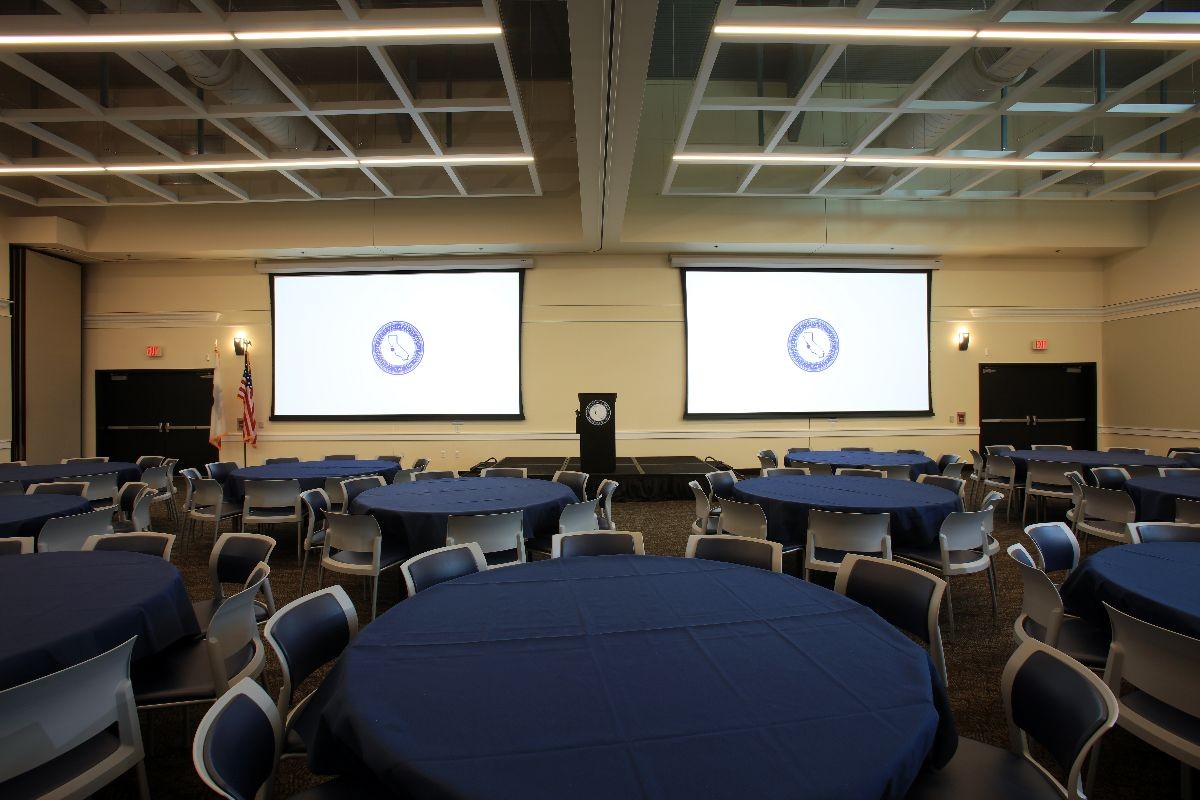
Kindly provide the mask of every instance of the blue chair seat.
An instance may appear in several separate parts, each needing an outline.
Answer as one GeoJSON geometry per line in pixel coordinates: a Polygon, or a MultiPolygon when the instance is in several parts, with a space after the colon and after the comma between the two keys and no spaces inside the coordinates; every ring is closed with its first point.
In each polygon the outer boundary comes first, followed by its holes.
{"type": "MultiPolygon", "coordinates": [[[[206,642],[202,639],[183,640],[151,657],[136,661],[131,668],[131,678],[136,701],[139,706],[210,699],[215,697],[216,687],[209,660],[206,642]]],[[[249,664],[255,651],[252,643],[233,657],[227,666],[231,673],[239,671],[249,664]]]]}
{"type": "Polygon", "coordinates": [[[0,796],[9,798],[46,796],[61,785],[64,777],[82,774],[89,768],[116,752],[122,743],[113,729],[106,729],[67,752],[27,772],[0,783],[0,796]]]}
{"type": "MultiPolygon", "coordinates": [[[[935,545],[920,547],[897,547],[893,549],[894,556],[917,562],[941,569],[942,557],[940,547],[935,545]]],[[[949,553],[950,564],[961,564],[975,562],[982,556],[979,551],[966,550],[968,551],[953,551],[949,553]]]]}
{"type": "Polygon", "coordinates": [[[975,800],[1010,800],[1017,797],[1026,800],[1062,800],[1058,793],[1031,763],[1009,751],[966,738],[959,738],[954,757],[943,769],[935,771],[927,770],[918,777],[906,796],[907,800],[940,800],[948,798],[971,798],[975,800]]]}
{"type": "MultiPolygon", "coordinates": [[[[1096,627],[1084,620],[1073,617],[1065,617],[1060,628],[1057,649],[1090,668],[1103,668],[1106,664],[1111,636],[1110,632],[1096,627]]],[[[1026,617],[1022,625],[1026,633],[1039,641],[1045,641],[1046,628],[1026,617]]]]}
{"type": "Polygon", "coordinates": [[[294,515],[296,510],[292,507],[258,507],[249,509],[246,515],[248,518],[263,517],[284,517],[294,515]]]}
{"type": "Polygon", "coordinates": [[[1042,492],[1051,493],[1069,500],[1073,494],[1071,488],[1060,484],[1051,484],[1035,482],[1028,488],[1038,492],[1042,492]]]}
{"type": "MultiPolygon", "coordinates": [[[[370,553],[341,550],[343,551],[335,551],[330,554],[331,559],[345,564],[363,566],[370,565],[372,559],[370,553]]],[[[386,537],[381,548],[380,565],[381,569],[405,560],[409,557],[406,549],[393,546],[389,547],[386,537]]]]}

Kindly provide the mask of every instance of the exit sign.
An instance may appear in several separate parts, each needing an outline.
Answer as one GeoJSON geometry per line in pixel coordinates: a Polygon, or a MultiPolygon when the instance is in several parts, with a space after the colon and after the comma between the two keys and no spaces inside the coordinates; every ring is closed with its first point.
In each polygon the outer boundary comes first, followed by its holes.
{"type": "Polygon", "coordinates": [[[1032,350],[1037,351],[1044,351],[1048,350],[1048,339],[1035,339],[1032,343],[1032,350]]]}
{"type": "Polygon", "coordinates": [[[145,356],[149,358],[159,358],[163,356],[162,346],[156,345],[147,345],[145,348],[145,356]]]}

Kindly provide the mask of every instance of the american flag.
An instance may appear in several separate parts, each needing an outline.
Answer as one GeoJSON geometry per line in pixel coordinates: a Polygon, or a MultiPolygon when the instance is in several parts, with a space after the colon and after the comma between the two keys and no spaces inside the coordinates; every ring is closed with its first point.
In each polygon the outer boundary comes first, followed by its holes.
{"type": "Polygon", "coordinates": [[[253,445],[257,444],[257,426],[255,417],[254,394],[248,351],[245,356],[244,371],[236,394],[243,404],[243,440],[253,445]]]}

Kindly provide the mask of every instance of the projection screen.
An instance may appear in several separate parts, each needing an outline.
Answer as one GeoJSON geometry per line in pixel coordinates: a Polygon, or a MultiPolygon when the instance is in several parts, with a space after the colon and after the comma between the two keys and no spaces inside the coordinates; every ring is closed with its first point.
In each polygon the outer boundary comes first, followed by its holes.
{"type": "Polygon", "coordinates": [[[929,341],[931,272],[924,270],[684,269],[687,389],[685,417],[731,418],[755,416],[932,415],[929,341]]]}
{"type": "Polygon", "coordinates": [[[517,269],[472,272],[370,273],[272,275],[273,358],[273,419],[523,419],[521,387],[521,305],[523,273],[517,269]]]}

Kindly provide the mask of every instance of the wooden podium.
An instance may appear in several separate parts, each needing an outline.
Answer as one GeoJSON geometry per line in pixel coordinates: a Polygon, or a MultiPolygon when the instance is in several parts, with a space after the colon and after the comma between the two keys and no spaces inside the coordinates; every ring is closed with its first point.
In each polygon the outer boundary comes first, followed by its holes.
{"type": "Polygon", "coordinates": [[[579,393],[579,408],[576,412],[576,428],[579,436],[581,471],[591,474],[611,474],[616,471],[615,424],[615,410],[617,394],[613,393],[579,393]]]}

